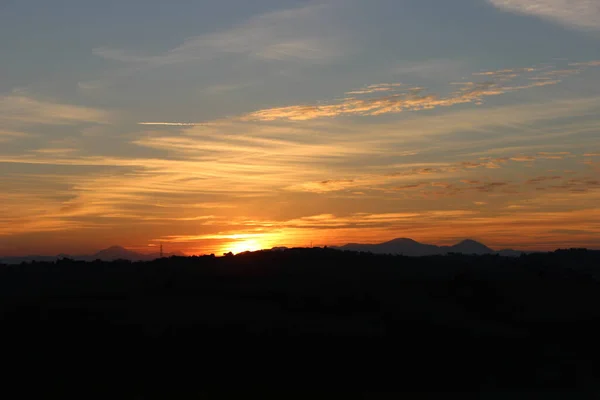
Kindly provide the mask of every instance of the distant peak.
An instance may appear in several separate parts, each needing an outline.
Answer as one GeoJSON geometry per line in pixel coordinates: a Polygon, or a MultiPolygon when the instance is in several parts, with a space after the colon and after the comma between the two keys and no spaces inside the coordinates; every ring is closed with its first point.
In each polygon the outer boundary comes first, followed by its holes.
{"type": "Polygon", "coordinates": [[[389,241],[386,243],[419,243],[414,240],[409,238],[397,238],[389,241]]]}
{"type": "Polygon", "coordinates": [[[130,253],[130,250],[127,249],[121,246],[119,246],[115,245],[105,249],[100,250],[95,254],[121,254],[130,253]]]}
{"type": "Polygon", "coordinates": [[[459,244],[471,244],[482,245],[481,243],[471,239],[465,239],[458,243],[459,244]]]}
{"type": "Polygon", "coordinates": [[[451,247],[451,248],[466,252],[474,252],[489,253],[493,251],[492,249],[481,243],[471,239],[467,239],[458,243],[451,247]]]}

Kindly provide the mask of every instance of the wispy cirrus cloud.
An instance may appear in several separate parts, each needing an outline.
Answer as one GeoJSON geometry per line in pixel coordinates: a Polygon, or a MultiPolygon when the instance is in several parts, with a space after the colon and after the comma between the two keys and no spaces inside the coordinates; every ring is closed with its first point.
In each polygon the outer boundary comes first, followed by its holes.
{"type": "Polygon", "coordinates": [[[418,111],[469,103],[480,103],[484,97],[499,95],[514,89],[503,88],[492,82],[466,84],[464,88],[445,98],[436,94],[428,94],[421,88],[416,88],[403,92],[391,94],[384,97],[361,99],[353,97],[347,98],[340,103],[325,105],[303,105],[282,107],[262,110],[248,114],[241,118],[245,120],[272,121],[280,119],[294,121],[301,121],[319,118],[330,118],[342,116],[374,116],[392,113],[399,113],[407,111],[418,111]]]}
{"type": "Polygon", "coordinates": [[[391,68],[390,72],[396,75],[405,76],[405,75],[414,76],[421,78],[429,78],[433,76],[453,76],[459,72],[465,65],[464,61],[452,59],[431,59],[426,61],[416,62],[407,61],[405,60],[401,61],[391,68]]]}
{"type": "Polygon", "coordinates": [[[202,125],[201,123],[197,123],[177,122],[139,122],[138,125],[155,126],[180,126],[178,127],[185,126],[197,126],[202,125]]]}
{"type": "Polygon", "coordinates": [[[15,90],[12,94],[0,95],[0,142],[3,143],[20,141],[27,138],[31,138],[38,135],[32,129],[41,126],[73,126],[83,124],[106,124],[113,121],[113,113],[99,109],[46,100],[41,100],[15,90]]]}
{"type": "MultiPolygon", "coordinates": [[[[11,235],[30,232],[61,231],[108,228],[124,221],[146,226],[150,236],[154,226],[167,226],[176,221],[180,230],[194,232],[165,238],[188,249],[194,248],[191,242],[202,240],[201,251],[215,251],[231,240],[246,240],[251,235],[262,243],[295,244],[318,230],[319,238],[330,244],[341,238],[347,240],[369,227],[369,233],[393,237],[396,229],[409,229],[416,238],[439,235],[432,227],[438,221],[450,219],[469,231],[492,227],[501,227],[496,216],[479,215],[468,209],[442,209],[452,197],[478,202],[482,198],[487,204],[493,196],[514,196],[516,184],[498,179],[465,179],[479,167],[495,173],[496,168],[487,169],[492,163],[509,166],[510,157],[488,158],[415,169],[408,166],[406,173],[395,176],[377,175],[311,180],[322,175],[332,164],[321,164],[330,150],[326,148],[316,151],[318,147],[268,146],[275,143],[235,138],[220,149],[203,149],[207,142],[194,143],[195,136],[191,136],[183,145],[174,138],[151,144],[157,147],[165,146],[174,159],[88,157],[50,152],[40,152],[34,156],[1,157],[0,162],[37,163],[43,167],[39,176],[2,176],[0,182],[9,184],[14,190],[0,197],[7,210],[0,218],[6,228],[0,229],[0,234],[11,235]],[[394,196],[404,196],[429,199],[429,208],[437,211],[425,211],[420,203],[415,205],[404,204],[402,212],[376,213],[353,213],[349,218],[320,213],[314,216],[279,220],[258,217],[246,218],[227,216],[237,199],[242,211],[252,215],[251,207],[242,199],[246,194],[273,195],[294,182],[315,182],[315,186],[304,186],[302,191],[325,196],[336,191],[377,186],[383,190],[379,196],[389,201],[394,196]],[[100,167],[96,172],[69,176],[53,176],[47,172],[54,165],[100,167]],[[48,183],[53,181],[67,184],[61,191],[48,183]],[[107,167],[117,168],[112,173],[107,167]],[[206,157],[216,151],[215,157],[206,157]]],[[[593,205],[592,191],[599,187],[597,180],[585,177],[572,179],[546,188],[550,192],[589,193],[583,204],[593,205]]],[[[543,231],[546,225],[536,222],[534,233],[543,231]]],[[[530,221],[530,215],[521,215],[522,220],[530,221]]],[[[346,156],[354,156],[360,153],[350,153],[350,147],[346,156]]],[[[192,133],[199,128],[190,127],[192,133]]]]}
{"type": "MultiPolygon", "coordinates": [[[[346,92],[346,97],[336,102],[309,105],[305,104],[265,109],[229,118],[228,121],[248,122],[291,121],[305,121],[346,116],[374,116],[412,111],[427,110],[464,104],[472,104],[481,105],[487,97],[497,96],[513,92],[560,84],[563,79],[598,65],[594,62],[570,63],[571,69],[561,69],[548,65],[540,67],[525,67],[472,73],[473,77],[483,77],[484,81],[449,82],[450,87],[455,89],[448,94],[427,93],[425,88],[418,86],[410,86],[400,83],[385,83],[369,85],[346,92]]],[[[507,117],[502,107],[486,110],[485,116],[477,110],[477,115],[460,115],[465,130],[474,125],[474,119],[481,118],[489,124],[498,117],[505,121],[507,117]]],[[[520,110],[528,109],[525,119],[530,119],[533,114],[544,114],[552,118],[560,114],[572,114],[570,110],[558,108],[550,114],[548,106],[558,106],[558,101],[552,105],[545,105],[540,108],[536,105],[524,105],[513,109],[511,117],[520,114],[520,110]]],[[[138,125],[173,126],[213,126],[223,121],[190,122],[186,121],[141,121],[138,125]]],[[[594,103],[596,99],[579,99],[561,102],[566,106],[574,107],[586,102],[594,103]]],[[[431,122],[445,117],[428,117],[428,124],[417,128],[421,131],[431,131],[431,122]]],[[[444,123],[443,131],[447,129],[448,123],[444,123]]],[[[457,125],[457,121],[453,121],[452,125],[457,125]]]]}
{"type": "Polygon", "coordinates": [[[391,91],[404,85],[401,83],[386,83],[384,84],[375,84],[367,86],[365,88],[353,90],[345,93],[347,95],[360,95],[378,93],[391,91]]]}
{"type": "MultiPolygon", "coordinates": [[[[428,196],[432,195],[441,196],[455,195],[469,191],[490,192],[500,189],[507,193],[514,193],[518,186],[507,187],[512,183],[508,181],[473,180],[460,178],[475,172],[479,174],[481,170],[495,170],[517,166],[521,162],[528,162],[532,164],[539,160],[560,160],[576,157],[569,152],[541,152],[532,155],[521,155],[501,157],[481,157],[475,160],[450,163],[436,163],[429,166],[410,166],[409,164],[394,166],[397,171],[391,173],[386,171],[387,167],[377,173],[355,173],[351,179],[331,179],[323,181],[305,182],[289,186],[285,189],[292,191],[316,193],[327,193],[354,190],[368,190],[389,193],[414,191],[428,196]],[[468,186],[469,187],[459,187],[458,182],[468,186]],[[446,179],[441,181],[436,179],[446,179]]],[[[562,176],[536,176],[524,182],[529,185],[539,184],[562,179],[562,176]]]]}
{"type": "Polygon", "coordinates": [[[596,60],[594,61],[582,62],[568,64],[571,66],[580,67],[600,67],[600,60],[596,60]]]}
{"type": "Polygon", "coordinates": [[[596,0],[486,0],[491,4],[500,9],[511,12],[525,15],[529,15],[557,22],[570,27],[587,30],[600,30],[600,3],[596,0]]]}
{"type": "Polygon", "coordinates": [[[529,179],[524,183],[532,185],[543,183],[550,181],[559,180],[563,178],[560,176],[539,176],[541,177],[537,177],[530,179],[529,179]]]}
{"type": "Polygon", "coordinates": [[[600,188],[600,180],[589,177],[584,178],[570,179],[558,184],[556,184],[549,186],[549,189],[560,189],[567,190],[574,193],[582,193],[587,192],[592,189],[596,189],[600,188]]]}
{"type": "Polygon", "coordinates": [[[78,148],[56,147],[51,147],[47,148],[43,148],[30,151],[36,154],[44,155],[59,156],[63,156],[78,152],[79,150],[78,148]]]}
{"type": "Polygon", "coordinates": [[[337,191],[344,190],[357,186],[361,186],[361,182],[358,182],[353,179],[332,179],[328,180],[314,182],[307,182],[295,185],[288,187],[288,190],[295,191],[300,191],[316,193],[322,193],[333,192],[337,191]]]}
{"type": "Polygon", "coordinates": [[[531,162],[535,161],[539,159],[554,160],[561,160],[572,155],[570,152],[538,152],[537,154],[531,155],[525,155],[521,154],[510,157],[510,161],[523,162],[531,162]]]}
{"type": "Polygon", "coordinates": [[[245,227],[248,233],[239,234],[234,231],[222,231],[215,234],[191,235],[175,235],[162,237],[156,241],[175,243],[185,243],[199,241],[257,239],[267,239],[274,237],[282,241],[282,236],[302,236],[301,230],[309,234],[311,231],[346,230],[372,228],[382,228],[387,229],[417,222],[422,223],[426,221],[430,222],[443,220],[449,218],[462,218],[477,215],[478,211],[457,209],[459,210],[435,210],[419,212],[373,213],[355,213],[345,216],[330,214],[324,214],[310,215],[297,218],[283,220],[269,219],[253,219],[246,217],[241,217],[231,221],[234,228],[245,227]]]}
{"type": "MultiPolygon", "coordinates": [[[[270,12],[250,18],[245,22],[228,29],[188,38],[179,45],[160,54],[146,55],[123,49],[99,47],[92,50],[94,55],[124,64],[124,68],[115,72],[112,76],[117,78],[127,76],[146,69],[192,62],[208,62],[224,56],[235,55],[258,61],[285,62],[312,64],[325,64],[345,53],[345,35],[337,31],[328,18],[333,7],[326,3],[315,3],[300,7],[270,12]]],[[[109,79],[78,83],[81,89],[96,89],[103,86],[109,79]]]]}
{"type": "MultiPolygon", "coordinates": [[[[533,210],[516,205],[492,216],[486,215],[481,209],[487,202],[477,202],[476,209],[445,209],[428,211],[377,213],[362,212],[345,215],[327,213],[304,216],[292,219],[259,219],[242,217],[232,221],[232,225],[229,229],[210,234],[170,235],[154,238],[155,242],[187,244],[191,246],[197,245],[204,252],[222,249],[224,244],[232,241],[253,239],[265,244],[266,248],[273,245],[299,245],[316,238],[324,243],[340,245],[350,242],[375,243],[403,235],[424,242],[441,244],[457,240],[456,231],[465,232],[476,236],[493,247],[500,248],[514,246],[514,230],[522,232],[524,237],[536,237],[530,241],[519,238],[519,248],[547,249],[552,250],[569,242],[569,236],[575,243],[582,238],[556,231],[549,232],[549,227],[560,226],[566,227],[572,232],[585,232],[587,236],[600,234],[596,222],[600,216],[600,209],[594,208],[583,210],[564,210],[552,212],[533,210]],[[245,234],[238,234],[239,230],[244,230],[245,234]]],[[[598,244],[597,239],[589,242],[598,244]]],[[[564,199],[572,199],[573,194],[564,199]]]]}
{"type": "Polygon", "coordinates": [[[208,94],[215,95],[221,95],[223,94],[241,90],[254,85],[258,82],[252,81],[248,82],[241,83],[223,84],[218,84],[212,85],[203,90],[203,92],[208,94]]]}
{"type": "Polygon", "coordinates": [[[551,67],[541,68],[530,67],[481,72],[475,73],[474,76],[481,76],[489,80],[482,81],[450,82],[454,86],[460,87],[446,95],[434,93],[428,93],[423,87],[406,87],[400,83],[371,85],[364,88],[347,92],[346,97],[342,101],[327,104],[297,105],[260,110],[241,117],[244,121],[273,121],[277,120],[302,121],[320,118],[331,118],[343,116],[374,116],[412,111],[428,110],[443,107],[449,107],[462,104],[482,104],[486,97],[496,96],[512,92],[559,84],[561,79],[592,65],[580,65],[579,67],[567,70],[560,70],[551,67]],[[370,96],[384,92],[383,96],[370,96]]]}
{"type": "Polygon", "coordinates": [[[29,136],[31,136],[24,132],[23,132],[7,130],[0,130],[0,142],[6,142],[23,138],[29,136]]]}
{"type": "Polygon", "coordinates": [[[57,125],[69,125],[79,123],[106,123],[111,121],[112,115],[107,111],[86,107],[67,104],[45,100],[41,100],[18,93],[14,93],[9,95],[0,96],[0,123],[6,126],[57,125]]]}
{"type": "MultiPolygon", "coordinates": [[[[490,205],[480,210],[497,210],[495,198],[515,198],[516,180],[507,181],[502,168],[519,167],[510,159],[522,155],[536,161],[529,176],[533,178],[547,174],[541,160],[571,159],[563,147],[544,146],[529,150],[504,151],[489,157],[456,158],[440,152],[433,153],[410,140],[429,135],[450,134],[457,130],[487,131],[513,124],[521,129],[535,121],[551,120],[575,113],[584,114],[597,110],[598,98],[520,106],[499,107],[482,114],[469,109],[430,116],[423,114],[392,123],[355,124],[350,121],[315,120],[300,124],[283,121],[245,121],[235,118],[196,124],[188,123],[149,130],[129,139],[128,145],[141,147],[145,156],[104,154],[68,151],[68,144],[56,144],[52,147],[22,154],[0,156],[0,163],[22,164],[26,173],[6,183],[12,190],[0,200],[8,209],[1,218],[5,234],[26,234],[50,229],[71,233],[80,229],[122,226],[145,226],[135,240],[146,238],[176,222],[178,235],[215,235],[231,227],[229,235],[260,228],[261,243],[266,231],[279,229],[264,205],[266,201],[294,209],[280,218],[293,221],[299,213],[355,213],[370,208],[397,211],[380,217],[385,221],[379,225],[362,222],[379,234],[393,235],[393,229],[414,228],[415,234],[428,226],[416,224],[418,220],[389,214],[424,214],[423,198],[427,198],[428,209],[458,208],[475,206],[473,202],[484,201],[490,205]],[[230,226],[241,213],[254,213],[255,222],[245,220],[243,225],[230,226]],[[51,170],[80,172],[72,176],[50,176],[51,170]],[[362,200],[341,201],[359,192],[362,200]],[[478,182],[460,186],[460,180],[478,182]],[[31,171],[37,171],[40,177],[32,177],[31,171]],[[20,187],[26,176],[32,179],[20,187]],[[308,204],[297,199],[311,199],[308,204]]],[[[352,238],[354,226],[343,226],[322,239],[330,242],[339,237],[352,238]]],[[[298,225],[289,224],[283,231],[293,230],[289,237],[292,244],[311,234],[309,227],[297,233],[298,225]]],[[[546,187],[547,192],[582,191],[586,186],[557,187],[564,182],[558,181],[556,187],[546,187]]],[[[332,227],[344,222],[330,220],[321,224],[332,227]]],[[[443,217],[465,222],[461,217],[448,214],[443,217]]],[[[274,245],[284,243],[274,234],[274,245]]],[[[316,225],[314,220],[300,222],[316,225]]],[[[10,171],[21,167],[11,165],[10,171]]],[[[208,240],[239,240],[224,238],[208,240]]]]}

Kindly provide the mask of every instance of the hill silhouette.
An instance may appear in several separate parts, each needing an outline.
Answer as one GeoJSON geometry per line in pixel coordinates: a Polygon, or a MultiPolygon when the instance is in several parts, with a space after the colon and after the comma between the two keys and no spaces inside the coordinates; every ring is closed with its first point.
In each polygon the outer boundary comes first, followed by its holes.
{"type": "Polygon", "coordinates": [[[524,252],[512,250],[505,250],[495,251],[484,245],[473,240],[467,239],[451,246],[440,246],[420,243],[412,239],[406,238],[398,238],[383,243],[375,244],[363,244],[353,243],[333,248],[343,250],[369,252],[376,254],[389,254],[402,255],[416,257],[438,255],[444,255],[452,253],[475,255],[498,254],[508,256],[518,256],[524,252]]]}
{"type": "MultiPolygon", "coordinates": [[[[510,391],[598,390],[600,373],[593,367],[600,358],[597,342],[600,331],[600,251],[569,250],[509,257],[492,254],[477,256],[455,254],[417,258],[314,248],[256,252],[226,257],[170,257],[149,262],[64,260],[0,266],[0,334],[5,345],[3,360],[14,371],[47,378],[48,383],[20,386],[20,394],[40,386],[46,395],[76,390],[79,397],[172,398],[203,396],[206,391],[249,390],[264,395],[270,391],[298,394],[305,391],[371,398],[382,392],[475,392],[481,395],[510,391]]],[[[411,241],[402,240],[391,243],[415,246],[411,241]]],[[[469,249],[482,247],[463,242],[469,249]]],[[[108,253],[122,255],[120,248],[108,253]]]]}
{"type": "Polygon", "coordinates": [[[116,260],[120,259],[129,260],[136,260],[140,259],[140,255],[134,252],[120,246],[112,246],[100,251],[94,254],[94,257],[101,260],[116,260]]]}
{"type": "MultiPolygon", "coordinates": [[[[115,245],[110,247],[89,255],[72,255],[61,253],[55,256],[32,255],[26,256],[20,256],[0,258],[0,263],[9,264],[19,264],[25,262],[30,262],[34,261],[41,262],[51,262],[63,259],[68,259],[80,261],[93,261],[97,260],[106,261],[124,260],[135,261],[151,261],[160,258],[160,253],[141,253],[135,252],[118,245],[115,245]]],[[[170,252],[163,255],[164,257],[179,256],[186,256],[181,252],[170,252]]]]}

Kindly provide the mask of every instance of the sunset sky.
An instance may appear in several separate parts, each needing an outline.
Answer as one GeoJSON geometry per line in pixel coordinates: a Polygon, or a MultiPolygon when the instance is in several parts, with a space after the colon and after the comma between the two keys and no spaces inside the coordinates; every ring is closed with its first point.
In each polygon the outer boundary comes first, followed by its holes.
{"type": "Polygon", "coordinates": [[[600,2],[596,0],[173,0],[1,0],[0,13],[0,255],[87,253],[116,244],[142,252],[154,252],[161,242],[166,250],[193,254],[233,252],[278,246],[336,245],[351,242],[373,243],[404,236],[432,244],[448,244],[470,237],[493,248],[546,249],[577,247],[600,248],[600,2]]]}

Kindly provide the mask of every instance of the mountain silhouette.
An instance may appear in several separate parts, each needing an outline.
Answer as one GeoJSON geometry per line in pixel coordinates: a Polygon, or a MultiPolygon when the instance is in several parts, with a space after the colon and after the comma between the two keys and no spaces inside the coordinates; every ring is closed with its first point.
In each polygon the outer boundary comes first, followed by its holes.
{"type": "MultiPolygon", "coordinates": [[[[115,245],[110,247],[89,255],[72,255],[61,253],[55,256],[47,256],[37,255],[23,256],[0,258],[0,263],[7,264],[19,264],[23,262],[53,262],[62,259],[70,259],[80,261],[93,261],[97,260],[106,261],[124,260],[133,261],[149,261],[160,258],[160,253],[138,253],[120,246],[115,245]]],[[[181,252],[174,252],[170,253],[164,253],[162,257],[181,256],[186,256],[181,252]]]]}
{"type": "Polygon", "coordinates": [[[481,255],[494,253],[494,250],[491,249],[483,244],[480,243],[473,240],[468,239],[461,242],[450,247],[449,251],[454,253],[471,254],[481,255]]]}
{"type": "Polygon", "coordinates": [[[464,240],[452,246],[440,246],[421,243],[409,238],[398,238],[383,243],[375,244],[366,244],[352,243],[333,248],[340,250],[349,251],[368,252],[376,254],[392,254],[418,257],[422,256],[443,255],[455,253],[474,255],[499,254],[506,256],[518,256],[524,252],[513,250],[506,250],[496,251],[476,241],[470,239],[464,240]]]}
{"type": "MultiPolygon", "coordinates": [[[[509,249],[496,251],[476,241],[468,239],[451,246],[440,246],[421,243],[409,238],[397,238],[386,242],[375,244],[350,243],[345,245],[330,248],[345,251],[367,252],[377,254],[391,254],[415,257],[441,255],[453,253],[476,255],[498,254],[502,256],[517,257],[526,252],[509,249]]],[[[23,262],[52,262],[62,259],[71,259],[79,261],[93,261],[97,260],[106,261],[124,260],[133,261],[149,261],[160,258],[160,253],[139,253],[117,245],[115,245],[89,255],[71,255],[62,253],[54,256],[34,255],[0,258],[0,263],[7,264],[19,264],[23,262]]],[[[185,253],[179,252],[163,253],[164,257],[178,256],[185,257],[185,253]]],[[[285,251],[288,247],[275,247],[270,251],[285,251]]]]}
{"type": "Polygon", "coordinates": [[[93,255],[97,259],[110,261],[115,260],[121,259],[126,260],[135,260],[148,257],[137,253],[120,246],[112,246],[108,248],[101,250],[93,255]]]}

